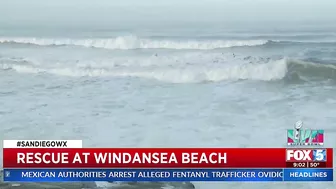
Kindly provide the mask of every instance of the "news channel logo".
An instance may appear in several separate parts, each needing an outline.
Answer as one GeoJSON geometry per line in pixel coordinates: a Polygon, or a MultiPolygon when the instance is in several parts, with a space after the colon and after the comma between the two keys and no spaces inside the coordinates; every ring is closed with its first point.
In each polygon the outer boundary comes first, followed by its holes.
{"type": "Polygon", "coordinates": [[[5,177],[10,177],[10,171],[5,171],[5,175],[4,173],[5,177]]]}
{"type": "Polygon", "coordinates": [[[324,130],[310,129],[303,129],[303,122],[298,120],[294,126],[294,129],[288,129],[287,132],[287,144],[290,146],[323,146],[324,144],[324,130]]]}

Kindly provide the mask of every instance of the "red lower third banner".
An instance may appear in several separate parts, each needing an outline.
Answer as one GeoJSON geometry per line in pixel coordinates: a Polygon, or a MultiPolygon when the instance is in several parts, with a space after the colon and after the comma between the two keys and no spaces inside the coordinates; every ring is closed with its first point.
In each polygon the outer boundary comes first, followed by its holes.
{"type": "Polygon", "coordinates": [[[333,168],[333,149],[330,148],[310,149],[262,148],[78,148],[74,149],[70,148],[3,148],[3,167],[6,168],[290,168],[333,168]]]}

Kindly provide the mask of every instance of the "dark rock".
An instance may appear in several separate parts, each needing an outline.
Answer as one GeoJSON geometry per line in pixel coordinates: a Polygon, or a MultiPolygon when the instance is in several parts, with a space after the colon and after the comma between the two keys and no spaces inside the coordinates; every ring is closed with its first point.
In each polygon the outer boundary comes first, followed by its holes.
{"type": "Polygon", "coordinates": [[[76,189],[91,188],[95,188],[97,187],[95,183],[96,182],[51,182],[45,183],[39,182],[3,182],[3,170],[1,170],[0,173],[0,189],[76,189]]]}
{"type": "MultiPolygon", "coordinates": [[[[43,182],[3,182],[3,172],[4,171],[0,170],[0,189],[93,189],[98,188],[95,182],[47,182],[49,183],[43,182]]],[[[169,188],[189,189],[193,189],[196,187],[192,183],[188,182],[107,182],[108,184],[103,188],[114,189],[161,189],[166,186],[170,186],[169,188]]]]}

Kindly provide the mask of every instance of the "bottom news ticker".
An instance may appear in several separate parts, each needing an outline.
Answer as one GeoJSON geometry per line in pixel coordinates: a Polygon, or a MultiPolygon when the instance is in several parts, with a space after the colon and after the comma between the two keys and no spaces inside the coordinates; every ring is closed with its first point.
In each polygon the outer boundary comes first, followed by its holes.
{"type": "Polygon", "coordinates": [[[155,182],[217,181],[240,182],[301,182],[322,182],[333,181],[333,148],[298,148],[82,148],[82,141],[16,141],[4,141],[3,155],[4,181],[23,182],[70,182],[93,181],[106,181],[113,182],[117,181],[132,182],[150,181],[155,182]],[[62,147],[57,147],[58,143],[62,147]],[[57,145],[49,147],[53,144],[57,145]]]}
{"type": "Polygon", "coordinates": [[[29,182],[59,182],[94,181],[128,181],[132,182],[137,181],[172,181],[182,182],[191,181],[231,181],[242,182],[246,181],[251,182],[262,182],[260,181],[277,182],[314,181],[333,181],[333,169],[292,168],[288,169],[4,169],[4,181],[29,182]]]}

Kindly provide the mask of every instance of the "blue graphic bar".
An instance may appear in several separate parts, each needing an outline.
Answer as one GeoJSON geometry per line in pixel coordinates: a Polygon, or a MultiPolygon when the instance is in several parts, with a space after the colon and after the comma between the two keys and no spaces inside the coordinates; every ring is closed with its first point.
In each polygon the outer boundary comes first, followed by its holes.
{"type": "Polygon", "coordinates": [[[333,181],[333,169],[311,169],[313,168],[305,169],[296,168],[294,169],[284,169],[284,181],[333,181]]]}
{"type": "Polygon", "coordinates": [[[242,182],[246,181],[251,182],[261,182],[265,181],[269,182],[284,181],[333,181],[333,169],[309,169],[4,169],[4,181],[29,182],[66,182],[89,181],[123,181],[127,182],[142,181],[168,182],[203,181],[227,181],[242,182]]]}

